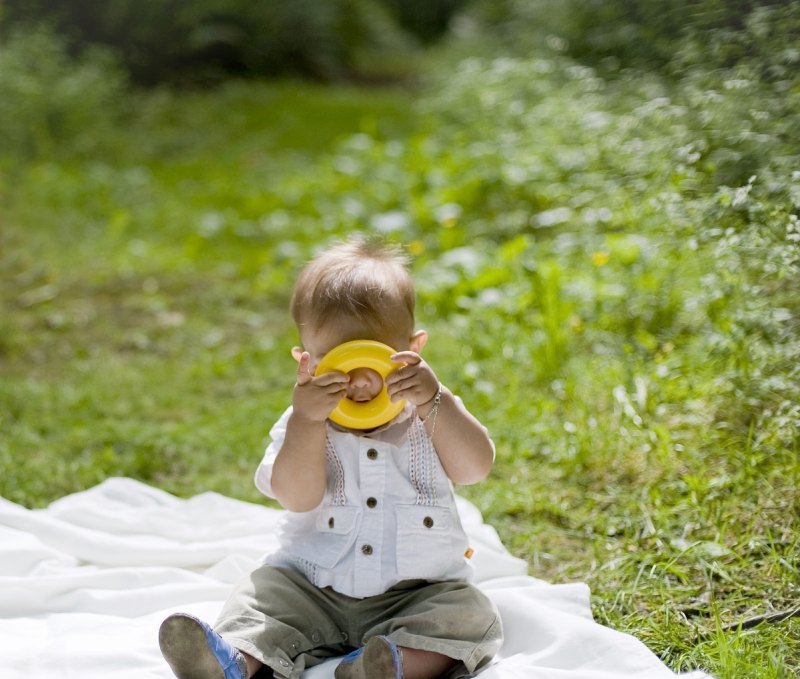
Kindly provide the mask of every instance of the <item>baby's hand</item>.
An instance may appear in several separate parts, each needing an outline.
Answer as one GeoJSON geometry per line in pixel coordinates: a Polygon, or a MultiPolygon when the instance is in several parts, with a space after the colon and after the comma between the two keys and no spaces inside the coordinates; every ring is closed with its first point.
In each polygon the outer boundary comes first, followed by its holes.
{"type": "Polygon", "coordinates": [[[312,375],[310,368],[311,355],[307,352],[302,352],[297,371],[297,379],[293,394],[293,412],[304,419],[317,422],[323,422],[336,407],[340,400],[345,397],[349,376],[341,372],[331,372],[316,376],[312,375]]]}
{"type": "Polygon", "coordinates": [[[417,353],[410,351],[403,351],[391,356],[391,360],[405,365],[386,376],[387,393],[392,401],[405,399],[414,405],[421,405],[433,400],[439,388],[439,381],[432,369],[417,353]]]}

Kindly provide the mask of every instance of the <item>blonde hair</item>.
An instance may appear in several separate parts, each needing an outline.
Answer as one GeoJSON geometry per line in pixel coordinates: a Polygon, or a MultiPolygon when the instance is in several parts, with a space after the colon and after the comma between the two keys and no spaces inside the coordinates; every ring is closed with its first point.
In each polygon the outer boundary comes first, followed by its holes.
{"type": "Polygon", "coordinates": [[[408,268],[408,260],[399,247],[374,240],[352,238],[347,241],[338,243],[314,257],[301,272],[294,287],[290,307],[294,321],[298,328],[309,326],[317,328],[344,318],[357,319],[373,332],[378,333],[387,331],[393,334],[410,336],[414,328],[415,290],[408,268]]]}

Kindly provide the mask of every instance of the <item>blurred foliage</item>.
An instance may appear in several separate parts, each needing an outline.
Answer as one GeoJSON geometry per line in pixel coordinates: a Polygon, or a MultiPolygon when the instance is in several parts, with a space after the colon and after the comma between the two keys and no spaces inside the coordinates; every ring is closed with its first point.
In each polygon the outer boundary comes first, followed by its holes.
{"type": "MultiPolygon", "coordinates": [[[[6,43],[0,53],[1,123],[6,136],[0,146],[0,304],[0,494],[35,506],[114,474],[131,475],[186,495],[209,488],[255,500],[251,471],[269,424],[287,404],[294,370],[287,351],[296,341],[285,307],[296,270],[321,244],[361,230],[404,243],[414,258],[420,325],[431,331],[425,357],[492,431],[499,450],[493,475],[476,488],[462,488],[536,575],[557,581],[580,579],[592,584],[597,619],[643,638],[675,671],[703,667],[722,679],[747,676],[781,679],[800,670],[798,620],[742,631],[722,629],[754,614],[796,608],[800,570],[800,435],[800,178],[796,141],[800,136],[800,82],[791,41],[797,3],[760,5],[701,34],[675,26],[675,49],[655,59],[639,41],[624,50],[586,51],[543,19],[547,2],[501,2],[472,6],[454,22],[462,43],[449,45],[413,101],[403,88],[327,88],[289,81],[265,83],[236,80],[202,91],[151,90],[134,98],[105,56],[69,60],[56,37],[6,43]],[[108,68],[109,92],[85,103],[74,97],[100,68],[108,68]],[[40,94],[62,81],[76,83],[51,100],[40,94]],[[85,142],[84,128],[108,131],[85,142]],[[498,35],[486,34],[492,12],[498,35]]],[[[598,20],[592,30],[614,34],[598,20]]]]}
{"type": "Polygon", "coordinates": [[[113,48],[134,80],[139,83],[216,81],[230,74],[265,77],[288,74],[327,80],[354,77],[378,78],[410,75],[400,62],[407,61],[417,40],[428,44],[446,35],[455,24],[460,32],[472,30],[508,49],[524,52],[543,40],[602,70],[619,67],[670,68],[679,77],[693,65],[727,68],[746,60],[766,79],[784,80],[800,63],[800,3],[769,0],[676,0],[632,2],[621,0],[346,0],[300,0],[288,4],[270,0],[201,0],[189,3],[172,0],[112,0],[99,5],[88,0],[5,0],[2,6],[3,31],[47,22],[66,37],[73,54],[95,44],[113,48]]]}
{"type": "Polygon", "coordinates": [[[67,38],[72,49],[79,53],[88,45],[103,45],[115,50],[135,81],[141,83],[215,81],[227,74],[269,77],[291,74],[326,80],[354,75],[377,54],[408,49],[408,39],[397,27],[381,3],[374,0],[296,0],[292,2],[273,0],[197,0],[189,3],[178,0],[114,0],[98,3],[88,0],[66,0],[56,3],[45,0],[5,0],[3,12],[5,26],[34,25],[47,21],[67,38]]]}
{"type": "Polygon", "coordinates": [[[94,154],[106,149],[105,143],[116,134],[130,104],[127,78],[115,57],[109,50],[94,48],[75,58],[70,57],[64,39],[43,27],[14,31],[0,44],[0,156],[40,157],[68,154],[94,154]]]}
{"type": "Polygon", "coordinates": [[[782,79],[797,69],[800,58],[800,3],[793,0],[641,0],[476,0],[469,11],[469,15],[483,31],[499,34],[506,49],[514,46],[524,52],[540,41],[546,41],[573,56],[599,68],[631,67],[648,68],[672,68],[678,77],[687,66],[699,65],[706,69],[731,67],[745,60],[761,67],[763,77],[782,79]]]}
{"type": "Polygon", "coordinates": [[[468,5],[470,0],[381,0],[390,10],[402,27],[426,43],[432,42],[448,32],[451,22],[461,9],[468,5]]]}

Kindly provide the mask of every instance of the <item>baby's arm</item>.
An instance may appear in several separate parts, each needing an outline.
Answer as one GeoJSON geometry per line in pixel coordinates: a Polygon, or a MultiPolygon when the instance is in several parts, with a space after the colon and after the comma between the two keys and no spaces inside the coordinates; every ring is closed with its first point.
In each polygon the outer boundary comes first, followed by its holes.
{"type": "Polygon", "coordinates": [[[297,373],[297,381],[293,394],[293,409],[288,421],[285,438],[273,465],[271,483],[273,495],[283,507],[291,511],[300,512],[309,511],[318,506],[323,499],[326,487],[326,462],[325,458],[326,436],[325,419],[345,395],[348,377],[345,373],[333,372],[314,377],[309,371],[310,355],[305,351],[301,357],[297,373]]]}
{"type": "Polygon", "coordinates": [[[447,475],[455,484],[473,484],[485,478],[491,469],[494,458],[494,449],[486,429],[446,387],[442,386],[438,410],[433,414],[436,398],[439,388],[439,381],[432,369],[417,353],[407,351],[396,354],[391,359],[407,363],[404,367],[390,374],[386,380],[389,394],[392,400],[405,399],[417,406],[419,417],[423,419],[429,435],[433,433],[433,443],[447,475]]]}

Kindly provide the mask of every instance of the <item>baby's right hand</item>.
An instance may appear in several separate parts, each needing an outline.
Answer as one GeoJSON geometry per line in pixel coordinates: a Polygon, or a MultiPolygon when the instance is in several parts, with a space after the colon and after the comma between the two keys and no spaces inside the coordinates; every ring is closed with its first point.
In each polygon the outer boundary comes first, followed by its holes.
{"type": "Polygon", "coordinates": [[[336,407],[340,400],[345,397],[349,377],[346,373],[338,372],[331,372],[316,376],[311,373],[310,368],[311,355],[307,352],[303,352],[300,358],[297,373],[297,379],[293,394],[293,413],[298,416],[310,421],[323,422],[336,407]]]}

